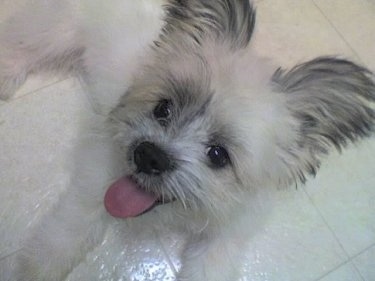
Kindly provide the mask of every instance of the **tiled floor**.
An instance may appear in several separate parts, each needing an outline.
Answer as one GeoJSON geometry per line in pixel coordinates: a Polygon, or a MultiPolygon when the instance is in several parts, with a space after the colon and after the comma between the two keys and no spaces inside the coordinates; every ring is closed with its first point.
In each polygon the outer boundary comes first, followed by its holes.
{"type": "MultiPolygon", "coordinates": [[[[301,188],[278,191],[278,199],[266,225],[251,241],[251,247],[246,252],[243,281],[375,281],[375,162],[375,137],[349,148],[343,154],[334,153],[325,161],[317,177],[301,188]]],[[[9,203],[0,206],[0,262],[6,264],[6,256],[17,250],[24,233],[39,220],[42,203],[49,206],[55,201],[67,182],[66,166],[78,133],[76,123],[89,109],[80,87],[72,78],[54,78],[38,77],[29,80],[12,101],[5,103],[0,101],[0,188],[3,200],[9,203]],[[30,214],[19,214],[15,208],[20,204],[29,205],[30,214]],[[35,194],[25,197],[24,193],[35,194]]],[[[258,9],[256,33],[252,42],[253,46],[261,55],[271,58],[283,66],[289,66],[318,55],[335,54],[353,59],[375,70],[375,0],[257,0],[258,9]]],[[[181,249],[182,238],[170,233],[166,228],[165,233],[155,233],[155,240],[149,241],[126,234],[126,227],[119,225],[107,233],[107,239],[88,255],[87,259],[73,271],[67,280],[173,280],[173,276],[179,265],[177,252],[181,249]],[[116,266],[112,265],[108,255],[116,255],[116,266]]]]}

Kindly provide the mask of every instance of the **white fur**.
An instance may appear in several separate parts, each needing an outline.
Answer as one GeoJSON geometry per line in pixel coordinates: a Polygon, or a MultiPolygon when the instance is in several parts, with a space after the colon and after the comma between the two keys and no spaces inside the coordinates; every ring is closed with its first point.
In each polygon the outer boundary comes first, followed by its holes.
{"type": "Polygon", "coordinates": [[[9,98],[24,81],[30,73],[55,70],[62,71],[74,71],[85,81],[89,91],[93,93],[90,98],[94,100],[93,104],[95,108],[103,112],[114,106],[118,98],[123,94],[139,63],[141,57],[147,52],[150,42],[156,39],[162,25],[163,13],[162,6],[167,1],[163,0],[150,1],[142,0],[136,2],[128,0],[113,0],[110,5],[103,5],[102,1],[97,0],[91,1],[58,0],[46,1],[41,0],[33,1],[21,0],[18,9],[13,7],[12,12],[0,26],[0,98],[9,98]],[[85,49],[84,56],[79,58],[79,66],[76,61],[81,50],[85,49]],[[85,72],[80,71],[77,67],[85,67],[85,72]]]}

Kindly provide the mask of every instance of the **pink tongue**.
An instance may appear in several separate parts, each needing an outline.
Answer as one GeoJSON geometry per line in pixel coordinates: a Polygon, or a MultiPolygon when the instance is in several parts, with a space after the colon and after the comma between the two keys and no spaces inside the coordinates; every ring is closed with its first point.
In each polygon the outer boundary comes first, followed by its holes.
{"type": "Polygon", "coordinates": [[[135,181],[128,177],[123,177],[118,180],[111,185],[108,189],[105,195],[104,201],[105,207],[109,214],[115,217],[125,218],[138,216],[153,206],[158,198],[150,193],[147,193],[140,188],[135,181]]]}

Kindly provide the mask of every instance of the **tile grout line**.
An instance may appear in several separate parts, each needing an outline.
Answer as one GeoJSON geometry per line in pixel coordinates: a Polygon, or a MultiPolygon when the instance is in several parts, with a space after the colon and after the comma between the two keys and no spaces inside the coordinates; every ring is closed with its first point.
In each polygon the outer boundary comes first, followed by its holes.
{"type": "Polygon", "coordinates": [[[315,0],[311,0],[314,5],[319,11],[330,25],[344,42],[347,46],[353,53],[358,60],[363,64],[363,62],[361,58],[355,50],[349,43],[346,39],[336,27],[333,23],[323,11],[319,6],[319,5],[316,4],[315,0]]]}
{"type": "Polygon", "coordinates": [[[372,244],[360,251],[356,254],[352,256],[350,256],[347,252],[339,239],[336,234],[330,226],[325,218],[319,209],[315,204],[313,200],[306,190],[307,189],[303,188],[304,192],[308,196],[309,200],[312,204],[332,234],[344,252],[347,258],[344,262],[340,264],[336,267],[329,271],[325,274],[317,279],[315,280],[318,281],[320,280],[324,277],[346,264],[351,263],[354,268],[359,276],[361,277],[363,281],[367,281],[366,280],[363,276],[360,271],[357,267],[353,260],[365,252],[373,247],[375,247],[375,243],[372,244]]]}
{"type": "MultiPolygon", "coordinates": [[[[316,279],[316,281],[320,280],[329,274],[333,272],[342,266],[352,261],[352,257],[349,256],[343,245],[334,231],[328,223],[328,222],[323,215],[320,210],[315,204],[315,203],[309,194],[303,186],[303,189],[309,200],[314,207],[318,214],[333,236],[336,241],[337,242],[344,253],[346,257],[346,260],[345,260],[336,267],[333,268],[323,275],[316,279]]],[[[353,264],[357,272],[363,281],[366,281],[362,276],[356,266],[353,264]]]]}
{"type": "MultiPolygon", "coordinates": [[[[353,262],[350,260],[346,260],[348,261],[345,261],[341,263],[337,266],[325,273],[316,279],[314,280],[316,281],[320,281],[324,278],[328,276],[330,274],[334,272],[340,268],[346,265],[351,264],[353,266],[354,266],[353,262]]],[[[367,281],[365,279],[364,280],[361,274],[360,276],[363,281],[367,281]]]]}
{"type": "Polygon", "coordinates": [[[328,222],[325,218],[320,210],[316,205],[314,201],[310,195],[306,190],[304,187],[303,189],[305,193],[309,199],[310,203],[311,202],[315,209],[318,213],[321,218],[326,226],[328,227],[330,231],[333,235],[336,241],[337,241],[344,252],[348,260],[350,260],[350,256],[349,255],[345,249],[341,242],[334,231],[331,227],[328,222]]]}
{"type": "Polygon", "coordinates": [[[353,260],[361,255],[365,252],[372,248],[373,247],[375,247],[375,243],[372,244],[368,247],[364,249],[352,257],[351,257],[350,261],[351,259],[352,264],[361,278],[366,281],[368,280],[362,275],[362,274],[353,260]]]}
{"type": "MultiPolygon", "coordinates": [[[[42,90],[48,88],[66,80],[70,79],[70,77],[65,77],[67,78],[63,78],[48,84],[46,84],[42,86],[41,87],[30,91],[20,96],[15,96],[14,98],[10,98],[9,100],[4,102],[5,103],[0,103],[0,106],[11,103],[14,101],[17,101],[22,99],[23,98],[27,97],[31,95],[33,95],[42,90]]],[[[14,94],[16,95],[16,93],[14,94]]]]}
{"type": "Polygon", "coordinates": [[[356,258],[368,250],[374,247],[375,249],[375,243],[372,244],[359,252],[351,257],[351,259],[355,259],[356,258]]]}
{"type": "Polygon", "coordinates": [[[155,228],[154,227],[153,231],[156,237],[160,244],[163,251],[165,258],[166,256],[167,261],[171,268],[175,276],[177,276],[178,271],[177,270],[169,255],[163,242],[159,234],[155,228]]]}
{"type": "Polygon", "coordinates": [[[353,260],[365,252],[373,247],[375,247],[375,243],[373,244],[372,244],[368,247],[364,249],[352,257],[351,257],[347,260],[343,262],[334,268],[330,270],[323,275],[316,279],[315,281],[319,281],[320,280],[332,273],[341,267],[345,265],[351,264],[359,275],[363,280],[363,281],[367,281],[360,272],[357,268],[353,260]]]}

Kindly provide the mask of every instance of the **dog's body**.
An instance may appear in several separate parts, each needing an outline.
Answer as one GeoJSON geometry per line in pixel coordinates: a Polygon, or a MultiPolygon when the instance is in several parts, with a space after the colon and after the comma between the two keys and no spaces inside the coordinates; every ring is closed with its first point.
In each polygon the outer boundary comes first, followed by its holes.
{"type": "Polygon", "coordinates": [[[277,69],[248,50],[256,15],[247,0],[193,1],[129,1],[120,0],[103,5],[101,1],[83,0],[78,1],[33,1],[7,20],[0,31],[0,97],[9,97],[26,78],[27,74],[41,70],[71,71],[79,76],[102,113],[112,109],[106,122],[100,114],[92,122],[101,127],[102,133],[94,138],[90,135],[77,149],[77,161],[70,189],[27,240],[24,250],[16,257],[14,272],[16,280],[61,280],[84,255],[103,239],[104,229],[115,220],[110,215],[125,218],[141,215],[157,202],[168,203],[136,219],[143,222],[149,219],[155,224],[163,225],[172,223],[180,225],[191,235],[182,256],[182,265],[177,280],[236,281],[243,244],[238,242],[250,236],[248,224],[254,224],[254,230],[261,221],[262,208],[269,208],[267,189],[305,181],[305,174],[316,174],[322,156],[334,145],[339,149],[348,142],[369,135],[373,129],[375,114],[367,102],[375,100],[375,86],[367,70],[348,61],[326,57],[317,59],[298,66],[289,71],[277,69]],[[34,17],[29,19],[30,8],[34,17]]]}
{"type": "Polygon", "coordinates": [[[79,76],[84,82],[90,92],[95,92],[92,97],[104,103],[116,101],[124,92],[133,74],[152,41],[156,39],[164,22],[162,5],[166,3],[166,0],[148,1],[114,1],[109,5],[105,5],[100,1],[38,1],[18,0],[18,6],[8,16],[4,18],[0,28],[1,47],[0,66],[0,88],[1,97],[6,98],[12,95],[25,80],[28,74],[43,71],[69,72],[79,76]],[[103,92],[110,94],[121,93],[114,97],[103,97],[103,92]]]}

